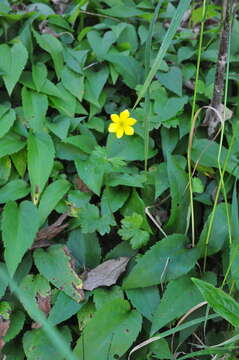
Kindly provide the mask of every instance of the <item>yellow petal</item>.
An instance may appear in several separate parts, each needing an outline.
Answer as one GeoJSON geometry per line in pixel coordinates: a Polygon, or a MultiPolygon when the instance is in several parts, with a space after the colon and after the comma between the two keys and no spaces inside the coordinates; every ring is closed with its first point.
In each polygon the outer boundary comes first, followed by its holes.
{"type": "Polygon", "coordinates": [[[119,138],[121,138],[122,137],[124,133],[124,129],[121,127],[119,127],[116,133],[116,137],[119,138]]]}
{"type": "Polygon", "coordinates": [[[116,123],[111,123],[108,128],[108,130],[110,133],[114,133],[117,132],[117,131],[119,127],[120,126],[116,123]]]}
{"type": "Polygon", "coordinates": [[[136,119],[132,118],[128,118],[126,122],[127,124],[127,125],[131,126],[135,124],[137,121],[136,119]]]}
{"type": "Polygon", "coordinates": [[[126,135],[130,135],[130,136],[134,134],[134,130],[133,127],[129,126],[126,126],[124,129],[126,135]]]}
{"type": "Polygon", "coordinates": [[[125,120],[129,118],[130,114],[128,110],[127,109],[125,110],[124,111],[120,113],[120,118],[121,120],[125,120]]]}
{"type": "Polygon", "coordinates": [[[120,119],[118,115],[116,114],[111,114],[111,117],[110,115],[112,122],[117,123],[121,120],[120,119]]]}

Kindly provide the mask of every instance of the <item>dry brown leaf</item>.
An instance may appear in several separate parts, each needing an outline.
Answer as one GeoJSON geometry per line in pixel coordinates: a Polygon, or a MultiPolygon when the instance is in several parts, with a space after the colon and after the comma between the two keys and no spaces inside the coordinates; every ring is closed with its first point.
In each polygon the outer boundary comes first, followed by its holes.
{"type": "Polygon", "coordinates": [[[130,259],[129,257],[118,257],[120,258],[105,261],[105,262],[99,265],[95,268],[87,272],[86,279],[83,283],[83,289],[88,290],[92,290],[101,286],[110,286],[116,283],[117,279],[118,279],[122,272],[124,272],[128,263],[130,259]]]}

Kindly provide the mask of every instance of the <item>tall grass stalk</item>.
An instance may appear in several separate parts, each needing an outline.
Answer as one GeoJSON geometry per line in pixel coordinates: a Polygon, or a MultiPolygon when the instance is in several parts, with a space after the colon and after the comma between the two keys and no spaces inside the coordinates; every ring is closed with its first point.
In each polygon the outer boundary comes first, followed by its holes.
{"type": "MultiPolygon", "coordinates": [[[[202,20],[200,32],[199,43],[197,60],[197,64],[195,82],[194,92],[193,99],[191,115],[191,119],[190,134],[194,134],[195,123],[194,119],[196,106],[196,102],[198,86],[199,74],[201,58],[202,50],[202,46],[204,30],[205,17],[206,13],[206,0],[203,0],[202,13],[202,20]]],[[[189,182],[190,203],[191,213],[191,218],[192,240],[192,247],[196,246],[195,245],[195,225],[194,208],[193,197],[192,180],[191,159],[192,139],[190,135],[189,139],[187,155],[188,170],[189,182]]]]}

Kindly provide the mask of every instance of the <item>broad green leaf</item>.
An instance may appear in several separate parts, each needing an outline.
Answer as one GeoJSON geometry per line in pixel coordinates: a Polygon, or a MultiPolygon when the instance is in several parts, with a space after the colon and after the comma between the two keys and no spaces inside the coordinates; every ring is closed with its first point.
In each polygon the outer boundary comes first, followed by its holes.
{"type": "Polygon", "coordinates": [[[187,225],[187,215],[189,204],[188,176],[184,170],[179,166],[178,159],[173,156],[168,156],[167,167],[168,177],[170,189],[171,199],[171,211],[169,219],[164,229],[165,229],[166,233],[185,233],[187,225]],[[184,216],[181,215],[184,214],[184,216]]]}
{"type": "MultiPolygon", "coordinates": [[[[23,339],[23,343],[24,351],[26,355],[28,360],[34,360],[38,359],[51,360],[55,358],[59,360],[65,360],[66,358],[59,349],[54,346],[51,341],[45,333],[43,329],[35,329],[25,332],[23,339]]],[[[68,327],[64,326],[60,331],[60,333],[66,342],[70,345],[72,339],[70,331],[68,327]]]]}
{"type": "MultiPolygon", "coordinates": [[[[107,144],[107,152],[109,157],[118,157],[122,159],[122,160],[129,161],[144,160],[144,144],[143,139],[137,136],[126,136],[120,139],[117,139],[114,134],[110,134],[108,135],[107,144]]],[[[150,145],[148,155],[149,158],[153,157],[156,153],[156,150],[153,149],[152,145],[150,145]]]]}
{"type": "Polygon", "coordinates": [[[32,65],[32,75],[33,81],[37,91],[41,91],[43,86],[47,79],[47,69],[45,64],[39,62],[37,63],[32,65]]]}
{"type": "Polygon", "coordinates": [[[99,242],[96,233],[84,234],[78,229],[71,231],[67,243],[69,249],[74,255],[74,256],[83,268],[93,268],[100,264],[101,256],[101,250],[99,242]]]}
{"type": "Polygon", "coordinates": [[[70,127],[71,122],[69,117],[63,115],[59,115],[55,117],[52,122],[48,121],[47,126],[52,132],[62,140],[66,138],[70,127]]]}
{"type": "Polygon", "coordinates": [[[0,138],[0,158],[1,158],[7,155],[10,155],[17,152],[23,148],[25,146],[26,142],[18,135],[12,132],[8,132],[3,138],[0,138]]]}
{"type": "Polygon", "coordinates": [[[66,320],[67,320],[77,313],[85,304],[85,302],[78,303],[70,297],[65,294],[64,292],[60,291],[53,306],[49,314],[48,319],[51,324],[55,326],[56,325],[66,320]]]}
{"type": "Polygon", "coordinates": [[[139,62],[132,57],[128,55],[129,56],[125,56],[119,53],[119,54],[112,53],[111,55],[110,53],[105,56],[105,59],[113,64],[117,72],[122,76],[124,81],[127,86],[133,89],[135,89],[136,86],[142,82],[143,74],[143,69],[139,62]]]}
{"type": "Polygon", "coordinates": [[[118,173],[112,173],[108,174],[105,182],[108,186],[113,187],[121,185],[133,187],[144,187],[144,183],[146,179],[144,174],[134,174],[120,173],[116,172],[118,173]]]}
{"type": "Polygon", "coordinates": [[[77,103],[76,102],[76,98],[67,90],[65,88],[62,83],[57,84],[57,86],[58,91],[61,95],[61,97],[50,97],[52,103],[52,107],[56,108],[60,113],[69,117],[74,117],[76,111],[76,107],[77,103]]]}
{"type": "Polygon", "coordinates": [[[100,36],[99,32],[93,30],[89,32],[88,31],[87,38],[92,49],[95,53],[98,60],[102,61],[107,53],[112,44],[116,41],[116,37],[112,31],[108,31],[104,33],[103,37],[100,36]]]}
{"type": "Polygon", "coordinates": [[[34,318],[33,311],[39,311],[39,306],[37,302],[37,298],[39,295],[42,299],[49,297],[51,294],[51,288],[49,283],[47,279],[41,275],[39,274],[36,275],[28,274],[22,280],[20,284],[20,288],[24,293],[32,299],[33,299],[33,305],[34,309],[32,309],[32,312],[29,312],[29,315],[34,318]]]}
{"type": "Polygon", "coordinates": [[[25,315],[22,311],[18,310],[17,311],[10,315],[10,326],[8,330],[6,335],[3,338],[5,343],[15,338],[22,329],[24,325],[25,319],[25,315]]]}
{"type": "Polygon", "coordinates": [[[0,112],[3,112],[0,117],[0,138],[1,138],[9,131],[13,124],[16,119],[16,114],[14,110],[15,109],[10,109],[5,105],[0,105],[0,112]],[[6,111],[3,110],[7,109],[6,110],[6,111]]]}
{"type": "Polygon", "coordinates": [[[22,258],[25,253],[32,245],[39,227],[39,217],[37,209],[32,203],[28,201],[24,201],[20,203],[19,207],[15,202],[11,201],[4,207],[3,213],[2,226],[4,248],[5,246],[4,256],[8,270],[11,276],[13,276],[22,258]]]}
{"type": "Polygon", "coordinates": [[[27,156],[28,160],[28,168],[31,185],[31,189],[32,195],[36,202],[37,203],[40,195],[42,192],[47,182],[53,167],[54,153],[54,147],[53,142],[50,136],[46,133],[40,133],[34,134],[30,133],[28,137],[28,152],[27,156]]]}
{"type": "Polygon", "coordinates": [[[83,152],[90,154],[91,154],[94,149],[97,145],[97,143],[93,135],[91,134],[83,134],[81,135],[71,136],[64,139],[64,142],[80,148],[83,152]]]}
{"type": "Polygon", "coordinates": [[[239,304],[231,296],[220,289],[215,287],[211,284],[201,280],[194,278],[191,279],[199,289],[205,299],[215,312],[225,319],[235,327],[238,328],[239,324],[239,304]]]}
{"type": "Polygon", "coordinates": [[[77,172],[82,181],[88,186],[90,190],[91,190],[98,195],[100,195],[101,188],[103,184],[103,179],[106,168],[106,166],[105,162],[100,159],[99,159],[97,163],[96,159],[90,158],[91,159],[86,161],[78,159],[80,160],[75,161],[77,172]]]}
{"type": "Polygon", "coordinates": [[[70,187],[70,183],[67,181],[63,179],[59,179],[52,183],[45,189],[43,193],[39,204],[39,208],[40,224],[41,225],[44,223],[48,216],[54,209],[57,204],[63,197],[66,194],[70,187]]]}
{"type": "Polygon", "coordinates": [[[14,201],[22,198],[28,195],[30,191],[30,189],[28,185],[24,180],[17,179],[9,182],[4,186],[0,188],[0,203],[6,203],[9,201],[14,201]]]}
{"type": "Polygon", "coordinates": [[[11,161],[9,157],[7,156],[0,158],[0,185],[5,185],[8,180],[10,176],[12,167],[11,161]]]}
{"type": "Polygon", "coordinates": [[[94,360],[103,359],[107,359],[112,360],[121,357],[129,348],[136,339],[141,328],[141,315],[136,311],[130,309],[130,304],[126,301],[122,299],[115,299],[114,301],[108,302],[97,310],[92,318],[88,323],[83,331],[82,337],[79,338],[74,352],[79,360],[88,359],[94,360]],[[95,329],[100,329],[97,334],[95,337],[95,329]],[[83,336],[84,341],[81,340],[83,336]]]}
{"type": "Polygon", "coordinates": [[[85,93],[84,98],[88,101],[93,104],[97,107],[99,107],[99,98],[105,84],[109,75],[109,72],[107,67],[103,67],[100,71],[96,72],[89,70],[86,73],[85,89],[85,93]]]}
{"type": "Polygon", "coordinates": [[[209,242],[206,246],[206,241],[208,233],[209,228],[209,224],[211,219],[212,214],[210,214],[208,218],[204,224],[197,247],[200,251],[203,257],[206,249],[207,249],[207,256],[214,254],[221,250],[228,238],[228,223],[227,219],[226,206],[230,206],[223,203],[217,205],[214,216],[213,224],[211,230],[211,234],[209,238],[209,242]]]}
{"type": "Polygon", "coordinates": [[[10,96],[25,66],[27,61],[28,55],[27,51],[24,45],[20,42],[19,42],[10,47],[6,44],[0,45],[1,58],[0,59],[0,70],[3,75],[3,80],[9,94],[10,96]]]}
{"type": "Polygon", "coordinates": [[[163,99],[160,101],[155,101],[154,106],[154,110],[158,115],[160,121],[166,126],[167,126],[167,121],[175,117],[179,112],[183,110],[184,106],[184,105],[188,103],[188,98],[187,96],[184,96],[180,97],[172,97],[168,98],[165,102],[163,99]]]}
{"type": "Polygon", "coordinates": [[[39,46],[50,54],[52,58],[54,65],[56,73],[58,79],[60,79],[63,66],[63,48],[60,41],[57,38],[50,34],[45,34],[41,35],[39,34],[35,31],[33,31],[33,33],[39,46]]]}
{"type": "Polygon", "coordinates": [[[55,286],[65,292],[69,296],[77,302],[83,301],[82,288],[82,282],[81,280],[72,267],[71,258],[67,249],[67,248],[59,244],[49,247],[47,251],[45,251],[42,249],[37,249],[34,253],[34,261],[37,268],[39,272],[55,286]]]}
{"type": "Polygon", "coordinates": [[[138,261],[124,281],[123,286],[126,289],[145,287],[154,285],[176,279],[190,271],[194,266],[199,256],[199,251],[196,249],[187,249],[186,247],[188,240],[186,236],[179,234],[173,234],[159,241],[148,250],[138,261]]]}
{"type": "Polygon", "coordinates": [[[40,94],[31,90],[29,90],[25,87],[23,87],[22,92],[22,101],[24,114],[25,118],[28,123],[30,128],[35,132],[40,132],[44,130],[46,118],[46,115],[48,107],[48,99],[46,95],[42,94],[40,94]]]}
{"type": "Polygon", "coordinates": [[[21,177],[23,177],[25,173],[27,165],[27,153],[25,148],[18,152],[11,155],[11,158],[14,165],[18,173],[21,177]]]}
{"type": "Polygon", "coordinates": [[[160,299],[158,287],[154,286],[150,287],[140,288],[133,289],[130,289],[126,291],[127,296],[130,301],[137,310],[145,317],[150,321],[152,322],[154,313],[160,302],[160,299]]]}
{"type": "Polygon", "coordinates": [[[165,36],[164,37],[159,50],[152,66],[138,95],[137,99],[135,103],[134,108],[138,105],[140,101],[145,94],[159,68],[164,57],[168,49],[177,30],[177,29],[181,22],[186,10],[187,10],[190,4],[191,0],[181,0],[176,10],[172,19],[169,27],[165,36]]]}
{"type": "Polygon", "coordinates": [[[131,4],[128,6],[124,4],[115,2],[115,4],[112,4],[110,8],[108,9],[100,9],[99,11],[104,14],[111,16],[122,18],[127,18],[137,16],[144,15],[144,11],[143,11],[139,9],[135,7],[137,6],[130,6],[131,4]]]}
{"type": "MultiPolygon", "coordinates": [[[[4,296],[6,289],[8,285],[8,283],[3,281],[1,281],[0,284],[0,299],[4,296]]],[[[0,271],[6,271],[6,265],[0,262],[0,271]]]]}
{"type": "Polygon", "coordinates": [[[189,276],[184,276],[180,278],[172,281],[168,285],[164,293],[160,303],[157,308],[154,314],[151,331],[151,335],[153,334],[169,323],[180,317],[196,305],[203,301],[202,297],[196,286],[194,285],[189,276]]]}
{"type": "Polygon", "coordinates": [[[64,87],[74,96],[81,102],[84,94],[84,78],[83,76],[78,74],[67,67],[66,66],[63,68],[62,75],[62,82],[64,87]]]}
{"type": "MultiPolygon", "coordinates": [[[[126,188],[114,188],[107,186],[104,191],[103,195],[102,196],[102,200],[105,198],[109,203],[111,211],[114,212],[115,212],[121,208],[124,204],[129,196],[129,190],[126,188]]],[[[108,180],[107,183],[108,185],[108,180]]]]}
{"type": "MultiPolygon", "coordinates": [[[[215,141],[204,139],[194,139],[192,147],[192,158],[193,162],[199,165],[209,167],[213,167],[218,168],[218,161],[219,145],[215,141]]],[[[228,160],[226,168],[226,171],[234,175],[235,177],[239,178],[239,171],[236,156],[231,156],[228,160]]],[[[228,155],[228,151],[223,145],[220,152],[221,167],[223,167],[225,161],[228,155]]]]}
{"type": "Polygon", "coordinates": [[[93,299],[96,309],[97,310],[104,306],[108,302],[110,302],[116,299],[124,299],[124,293],[120,286],[115,285],[109,288],[98,288],[94,289],[93,294],[94,292],[94,297],[93,299]]]}
{"type": "Polygon", "coordinates": [[[159,72],[156,76],[160,83],[168,89],[176,94],[176,95],[181,96],[182,96],[182,74],[181,70],[178,67],[172,66],[167,73],[166,73],[159,72]]]}

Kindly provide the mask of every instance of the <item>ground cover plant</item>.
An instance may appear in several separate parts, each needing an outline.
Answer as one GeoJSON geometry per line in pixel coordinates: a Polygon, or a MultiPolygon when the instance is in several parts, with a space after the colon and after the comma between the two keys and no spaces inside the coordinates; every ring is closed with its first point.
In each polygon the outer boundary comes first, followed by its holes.
{"type": "Polygon", "coordinates": [[[0,358],[9,360],[64,359],[70,360],[161,359],[237,359],[239,335],[239,231],[237,182],[238,174],[238,98],[239,22],[237,18],[237,2],[233,0],[214,1],[126,0],[75,0],[13,1],[1,0],[0,5],[0,215],[1,239],[0,286],[0,358]]]}

